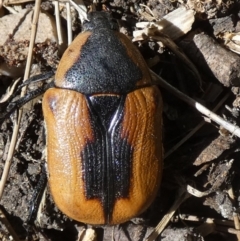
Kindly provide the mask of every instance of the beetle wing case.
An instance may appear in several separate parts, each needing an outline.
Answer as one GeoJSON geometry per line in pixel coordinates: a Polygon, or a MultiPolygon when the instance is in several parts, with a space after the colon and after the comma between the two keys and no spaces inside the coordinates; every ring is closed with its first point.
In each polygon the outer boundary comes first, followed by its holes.
{"type": "Polygon", "coordinates": [[[151,86],[151,77],[147,67],[140,53],[126,36],[116,31],[108,13],[100,13],[96,12],[89,15],[90,22],[86,23],[85,31],[78,36],[64,54],[57,70],[55,81],[56,88],[51,88],[44,94],[43,103],[43,111],[46,125],[47,139],[47,158],[50,190],[57,205],[65,214],[77,221],[92,224],[116,224],[124,222],[141,213],[151,204],[159,187],[162,167],[161,120],[162,105],[160,93],[156,86],[151,86]]]}

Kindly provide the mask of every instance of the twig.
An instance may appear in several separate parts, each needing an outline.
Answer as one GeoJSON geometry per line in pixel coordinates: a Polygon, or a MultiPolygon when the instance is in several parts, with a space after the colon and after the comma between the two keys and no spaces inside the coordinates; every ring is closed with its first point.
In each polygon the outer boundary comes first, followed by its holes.
{"type": "MultiPolygon", "coordinates": [[[[206,236],[207,235],[206,230],[206,228],[211,227],[215,229],[213,230],[212,228],[212,231],[217,230],[221,232],[225,232],[237,235],[237,237],[240,233],[240,230],[236,228],[231,228],[234,226],[234,222],[230,220],[223,220],[211,218],[199,217],[191,215],[185,214],[180,214],[179,217],[182,221],[183,220],[195,222],[204,222],[203,224],[196,228],[198,231],[202,236],[206,236]]],[[[210,229],[208,233],[210,233],[211,230],[210,229]]]]}
{"type": "Polygon", "coordinates": [[[228,190],[228,194],[232,201],[235,202],[234,191],[233,193],[232,185],[228,190]]]}
{"type": "Polygon", "coordinates": [[[12,86],[8,88],[7,93],[7,94],[3,96],[4,97],[0,99],[0,103],[3,103],[7,101],[13,93],[14,92],[16,87],[18,83],[21,79],[22,78],[19,78],[15,80],[12,86]]]}
{"type": "Polygon", "coordinates": [[[4,224],[8,231],[14,241],[20,241],[20,240],[9,222],[2,210],[2,208],[0,208],[0,221],[4,224]]]}
{"type": "Polygon", "coordinates": [[[198,190],[198,189],[195,188],[190,185],[187,185],[187,189],[188,193],[196,197],[201,198],[210,194],[212,190],[210,189],[206,191],[203,192],[198,190]]]}
{"type": "Polygon", "coordinates": [[[151,72],[152,76],[157,79],[157,84],[169,91],[171,93],[178,98],[182,100],[191,106],[195,108],[201,113],[206,116],[213,121],[227,130],[234,135],[240,137],[240,129],[239,127],[228,122],[205,107],[198,102],[184,94],[169,84],[162,78],[156,74],[152,71],[151,72]]]}
{"type": "Polygon", "coordinates": [[[81,23],[83,23],[83,21],[87,20],[87,9],[82,0],[78,0],[72,1],[74,0],[69,0],[70,3],[78,12],[81,23]],[[77,3],[74,2],[77,1],[77,3]]]}
{"type": "Polygon", "coordinates": [[[161,233],[168,223],[176,211],[179,207],[186,199],[190,197],[190,193],[189,195],[185,190],[179,196],[179,197],[175,202],[168,212],[162,219],[145,241],[152,241],[156,239],[161,233]]]}
{"type": "Polygon", "coordinates": [[[233,213],[233,218],[234,224],[236,231],[239,231],[237,232],[236,233],[236,234],[238,241],[240,241],[240,228],[238,214],[234,212],[233,213]]]}
{"type": "Polygon", "coordinates": [[[17,14],[18,13],[13,7],[7,6],[4,4],[3,3],[4,8],[6,8],[9,12],[13,14],[17,14]]]}
{"type": "Polygon", "coordinates": [[[170,37],[165,34],[164,34],[157,29],[157,27],[153,28],[145,28],[145,29],[140,32],[142,32],[140,37],[138,38],[134,38],[133,41],[144,40],[149,39],[157,41],[157,42],[161,47],[161,43],[162,43],[167,47],[174,53],[175,53],[177,57],[183,61],[190,69],[196,77],[198,80],[200,87],[202,87],[202,82],[201,77],[196,67],[195,66],[185,54],[175,43],[170,37]]]}
{"type": "Polygon", "coordinates": [[[203,223],[196,228],[196,231],[203,237],[204,237],[214,232],[216,228],[216,225],[212,222],[207,222],[203,223]]]}
{"type": "Polygon", "coordinates": [[[156,35],[151,36],[151,38],[157,41],[159,41],[161,42],[166,46],[172,50],[176,55],[177,56],[190,68],[198,80],[199,82],[200,87],[202,87],[202,82],[201,77],[196,67],[195,66],[180,48],[175,44],[173,40],[171,40],[168,36],[163,34],[159,32],[157,32],[156,35]]]}
{"type": "MultiPolygon", "coordinates": [[[[18,118],[15,119],[14,124],[12,137],[8,153],[7,160],[6,160],[3,172],[0,183],[0,200],[1,200],[3,193],[4,188],[8,175],[13,157],[14,149],[15,151],[15,146],[17,141],[17,137],[21,119],[22,115],[22,110],[21,108],[18,112],[18,118]]],[[[30,41],[28,53],[28,56],[25,70],[24,79],[24,80],[28,79],[28,78],[30,74],[30,68],[32,60],[33,47],[34,45],[36,34],[37,28],[37,24],[39,16],[40,10],[41,0],[36,0],[34,14],[32,22],[32,27],[30,41]]],[[[24,96],[26,92],[26,88],[25,86],[22,90],[21,96],[24,96]]]]}
{"type": "Polygon", "coordinates": [[[77,241],[92,241],[96,240],[96,233],[94,229],[90,228],[86,229],[84,229],[80,232],[79,232],[78,236],[77,241]]]}
{"type": "Polygon", "coordinates": [[[68,41],[68,45],[70,45],[72,41],[72,21],[71,14],[70,3],[68,2],[66,2],[67,16],[67,31],[68,41]]]}
{"type": "Polygon", "coordinates": [[[147,5],[143,4],[140,4],[138,5],[144,8],[148,10],[147,11],[151,14],[154,19],[155,19],[154,15],[152,11],[147,5]]]}
{"type": "MultiPolygon", "coordinates": [[[[191,131],[179,142],[170,149],[164,156],[164,158],[166,158],[170,155],[175,151],[191,137],[207,122],[204,121],[202,121],[191,131]]],[[[228,98],[230,95],[230,93],[227,93],[216,106],[212,111],[214,112],[218,110],[228,98]]]]}
{"type": "Polygon", "coordinates": [[[199,222],[204,221],[206,223],[214,223],[218,225],[225,226],[233,227],[234,224],[233,221],[229,220],[225,220],[210,218],[203,217],[199,217],[194,215],[186,214],[180,214],[179,217],[182,220],[195,222],[199,222]]]}
{"type": "MultiPolygon", "coordinates": [[[[238,215],[236,212],[233,212],[233,218],[235,229],[239,232],[235,233],[237,237],[238,241],[240,241],[240,225],[238,215]]],[[[233,186],[231,186],[228,191],[228,194],[231,199],[233,203],[235,203],[235,199],[234,194],[232,187],[233,186]]]]}
{"type": "Polygon", "coordinates": [[[202,174],[210,165],[210,163],[206,163],[208,164],[204,164],[199,170],[198,169],[194,175],[194,177],[196,177],[202,174]]]}
{"type": "Polygon", "coordinates": [[[222,226],[216,226],[216,231],[229,233],[237,235],[237,236],[240,235],[240,230],[237,230],[233,228],[230,228],[222,226]]]}
{"type": "Polygon", "coordinates": [[[59,2],[57,1],[53,1],[53,2],[55,9],[55,13],[56,27],[57,29],[58,43],[60,47],[63,43],[63,37],[62,33],[61,22],[59,10],[59,2]]]}
{"type": "MultiPolygon", "coordinates": [[[[240,234],[240,230],[232,229],[234,228],[230,228],[227,230],[229,233],[236,234],[238,237],[240,234]]],[[[222,229],[218,230],[221,231],[221,230],[222,229]]],[[[239,239],[238,238],[238,240],[239,240],[239,239]]]]}

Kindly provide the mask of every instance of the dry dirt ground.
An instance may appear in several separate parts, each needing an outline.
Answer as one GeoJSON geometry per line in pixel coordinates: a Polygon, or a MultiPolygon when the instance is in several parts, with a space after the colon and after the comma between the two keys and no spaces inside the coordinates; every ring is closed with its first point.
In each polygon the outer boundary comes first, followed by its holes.
{"type": "MultiPolygon", "coordinates": [[[[239,215],[240,185],[239,138],[220,127],[208,118],[204,118],[200,113],[165,90],[161,88],[164,106],[163,115],[163,143],[165,154],[162,183],[157,196],[150,208],[139,217],[126,223],[113,227],[93,227],[96,235],[95,240],[127,240],[131,241],[144,240],[167,212],[182,192],[186,192],[188,185],[194,188],[195,196],[190,194],[177,210],[174,216],[158,239],[166,241],[189,240],[223,241],[240,240],[237,224],[239,215]],[[178,148],[172,152],[173,147],[197,127],[199,129],[178,148]]],[[[171,0],[130,1],[113,0],[111,1],[98,1],[97,10],[108,8],[119,22],[122,31],[131,37],[137,22],[146,21],[155,21],[181,6],[185,6],[195,11],[195,19],[191,30],[188,36],[184,35],[174,41],[191,60],[196,66],[202,78],[201,84],[186,64],[168,48],[153,41],[147,41],[135,42],[144,57],[154,71],[185,94],[198,101],[208,108],[213,109],[220,103],[217,113],[229,122],[239,126],[239,111],[240,61],[237,54],[224,58],[231,51],[223,52],[214,60],[210,59],[221,51],[213,52],[218,44],[226,49],[224,35],[239,32],[239,2],[235,0],[214,1],[210,0],[171,0]],[[207,57],[194,48],[200,43],[207,48],[206,53],[207,57]],[[193,43],[191,35],[200,37],[193,43]],[[228,66],[229,58],[233,58],[235,62],[228,66]],[[147,6],[151,11],[146,10],[143,5],[147,6]],[[202,35],[207,34],[206,40],[202,35]]],[[[18,240],[27,240],[76,241],[79,232],[92,227],[71,220],[59,211],[52,200],[48,188],[45,192],[46,200],[42,210],[40,221],[35,221],[35,225],[27,226],[27,221],[32,199],[39,181],[45,161],[44,151],[45,147],[43,120],[40,97],[24,107],[23,114],[12,164],[0,204],[1,211],[4,215],[17,235],[18,240]]],[[[13,85],[16,75],[23,78],[23,70],[16,71],[15,67],[24,66],[26,55],[24,48],[28,46],[29,40],[16,42],[10,34],[8,42],[0,47],[0,60],[2,64],[7,63],[10,67],[10,76],[0,75],[0,95],[5,96],[8,87],[13,85]]],[[[55,69],[62,54],[53,40],[39,44],[34,47],[34,63],[39,73],[55,69]]],[[[13,123],[17,116],[13,115],[6,119],[0,128],[0,176],[3,172],[13,128],[13,123]]],[[[0,240],[11,240],[4,218],[0,214],[0,240]]],[[[54,10],[52,2],[44,1],[41,6],[43,11],[53,16],[54,10]]],[[[73,11],[73,30],[75,36],[82,28],[73,11]]],[[[66,31],[65,9],[61,8],[63,30],[66,31]]],[[[31,9],[34,5],[33,1],[19,4],[24,8],[31,9]]],[[[8,9],[2,8],[2,17],[10,13],[8,9]]],[[[92,1],[84,1],[87,7],[91,7],[92,1]]],[[[40,88],[36,84],[29,88],[40,88]]]]}

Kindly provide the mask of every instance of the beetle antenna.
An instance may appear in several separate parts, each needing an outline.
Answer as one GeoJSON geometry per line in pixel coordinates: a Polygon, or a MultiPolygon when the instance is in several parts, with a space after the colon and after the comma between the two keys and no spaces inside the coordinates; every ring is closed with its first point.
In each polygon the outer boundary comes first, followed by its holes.
{"type": "Polygon", "coordinates": [[[11,103],[11,102],[17,95],[21,90],[24,86],[29,85],[34,82],[35,83],[46,80],[47,79],[53,76],[54,74],[54,72],[52,71],[50,71],[48,72],[34,76],[28,79],[22,83],[12,95],[5,104],[4,106],[8,105],[7,104],[7,103],[11,103]]]}
{"type": "Polygon", "coordinates": [[[36,76],[31,77],[25,81],[18,87],[17,91],[23,87],[30,84],[34,82],[35,83],[45,80],[52,77],[54,75],[54,71],[49,71],[38,75],[34,75],[36,76]]]}
{"type": "Polygon", "coordinates": [[[10,102],[3,112],[1,113],[0,114],[0,126],[4,120],[12,114],[15,110],[20,108],[25,104],[31,100],[37,97],[42,94],[48,89],[54,86],[54,84],[55,83],[51,82],[45,86],[39,88],[34,91],[33,91],[29,93],[25,96],[21,98],[16,101],[10,102]]]}

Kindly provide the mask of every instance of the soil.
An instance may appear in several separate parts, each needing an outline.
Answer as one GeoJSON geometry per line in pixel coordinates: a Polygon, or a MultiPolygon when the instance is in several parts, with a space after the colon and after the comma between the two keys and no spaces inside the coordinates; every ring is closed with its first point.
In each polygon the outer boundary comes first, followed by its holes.
{"type": "MultiPolygon", "coordinates": [[[[104,226],[94,227],[71,220],[58,210],[53,201],[47,186],[45,192],[45,201],[40,211],[39,219],[29,224],[28,220],[33,198],[45,167],[45,140],[44,123],[41,106],[41,98],[36,99],[24,106],[22,119],[12,162],[2,198],[0,202],[0,211],[4,214],[5,218],[0,214],[0,240],[13,240],[4,220],[7,220],[17,236],[16,240],[66,241],[85,240],[112,240],[131,241],[144,240],[161,220],[183,191],[187,192],[187,185],[191,186],[196,195],[191,195],[182,203],[165,229],[157,240],[170,241],[184,240],[229,241],[240,240],[236,234],[238,229],[234,224],[234,217],[239,217],[240,187],[239,138],[205,118],[205,122],[197,132],[172,153],[167,155],[175,145],[204,120],[200,113],[165,90],[161,89],[164,106],[163,113],[163,144],[165,152],[164,166],[162,182],[157,197],[148,210],[140,216],[126,223],[112,227],[104,226]],[[88,232],[89,234],[93,228],[93,237],[86,239],[81,238],[88,232]]],[[[198,101],[211,110],[227,95],[226,99],[216,113],[228,121],[239,126],[239,112],[238,97],[240,92],[238,84],[230,82],[224,86],[217,77],[204,70],[203,66],[194,60],[194,54],[190,53],[189,58],[194,62],[200,73],[202,80],[200,84],[187,65],[182,61],[166,47],[160,48],[156,42],[150,41],[135,42],[147,62],[153,59],[157,59],[152,67],[154,71],[185,94],[198,101]]],[[[109,9],[118,21],[122,32],[131,36],[137,22],[145,20],[149,13],[143,14],[142,3],[151,9],[155,19],[159,19],[180,6],[183,5],[196,10],[195,21],[190,33],[200,29],[224,49],[224,41],[221,37],[226,31],[237,32],[239,23],[238,7],[239,3],[235,0],[213,1],[200,1],[196,0],[180,1],[158,0],[141,1],[131,0],[125,1],[119,0],[105,1],[99,1],[97,9],[109,9]],[[224,21],[225,27],[219,28],[224,21]],[[217,21],[221,23],[217,28],[217,21]]],[[[56,44],[41,44],[34,48],[37,52],[33,62],[43,72],[54,69],[61,57],[56,54],[56,44]],[[51,48],[51,54],[47,54],[51,48]]],[[[0,175],[2,175],[13,130],[13,123],[18,116],[13,114],[4,121],[0,129],[0,175]]],[[[13,77],[1,75],[0,80],[0,95],[4,96],[13,82],[13,77]]],[[[53,6],[51,2],[45,1],[42,5],[42,9],[53,15],[53,6]]],[[[75,17],[73,28],[75,36],[81,29],[81,25],[75,17]]],[[[63,29],[67,29],[64,10],[62,15],[63,29]]],[[[22,7],[31,9],[34,3],[23,3],[22,7]]],[[[39,88],[40,84],[31,84],[30,91],[39,88]]],[[[179,47],[186,36],[175,41],[179,47]]],[[[93,1],[84,1],[88,8],[93,1]]],[[[1,113],[7,107],[0,104],[1,113]]],[[[187,55],[188,50],[183,48],[187,55]]],[[[223,65],[222,61],[218,62],[223,65]]]]}

